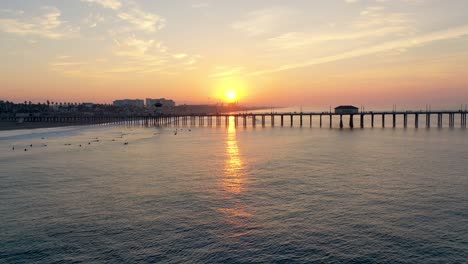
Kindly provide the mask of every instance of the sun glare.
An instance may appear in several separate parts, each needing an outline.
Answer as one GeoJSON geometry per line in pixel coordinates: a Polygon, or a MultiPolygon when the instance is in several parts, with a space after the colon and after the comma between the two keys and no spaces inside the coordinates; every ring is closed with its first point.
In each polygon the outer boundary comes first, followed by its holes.
{"type": "Polygon", "coordinates": [[[214,85],[215,88],[214,97],[223,102],[230,103],[234,103],[244,99],[246,96],[247,85],[245,81],[241,79],[237,79],[231,78],[233,79],[222,79],[217,81],[214,85]]]}
{"type": "Polygon", "coordinates": [[[235,102],[237,99],[237,95],[236,91],[232,90],[229,90],[226,94],[225,96],[227,101],[230,102],[235,102]]]}

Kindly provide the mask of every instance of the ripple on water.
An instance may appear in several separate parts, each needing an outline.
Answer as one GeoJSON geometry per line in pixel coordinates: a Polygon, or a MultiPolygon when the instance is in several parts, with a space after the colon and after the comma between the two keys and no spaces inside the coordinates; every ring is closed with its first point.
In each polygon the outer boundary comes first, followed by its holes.
{"type": "Polygon", "coordinates": [[[344,131],[323,129],[275,129],[195,128],[180,131],[175,136],[172,129],[114,127],[51,129],[29,134],[9,132],[0,136],[0,178],[0,259],[7,263],[95,262],[234,263],[257,262],[309,263],[314,262],[347,263],[461,263],[467,260],[468,193],[467,164],[463,158],[468,154],[465,130],[387,130],[383,129],[344,131]],[[37,145],[48,144],[43,148],[31,148],[29,152],[11,150],[11,146],[37,145]]]}

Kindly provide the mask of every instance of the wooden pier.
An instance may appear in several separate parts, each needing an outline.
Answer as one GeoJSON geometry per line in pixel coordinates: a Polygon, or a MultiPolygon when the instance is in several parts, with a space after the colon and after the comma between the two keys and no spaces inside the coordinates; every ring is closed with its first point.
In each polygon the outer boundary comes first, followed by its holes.
{"type": "Polygon", "coordinates": [[[399,127],[407,128],[411,126],[415,128],[423,127],[430,128],[432,125],[439,128],[446,127],[452,128],[456,127],[467,128],[467,115],[468,111],[462,111],[403,111],[395,112],[363,112],[351,114],[344,114],[324,112],[302,112],[248,113],[197,114],[146,115],[134,115],[130,116],[124,115],[83,116],[69,115],[37,116],[20,117],[12,116],[1,116],[0,121],[24,123],[29,122],[38,122],[72,124],[80,125],[93,124],[112,124],[110,123],[133,125],[158,126],[220,126],[224,123],[225,126],[229,126],[232,122],[234,126],[253,127],[259,126],[264,127],[269,126],[274,127],[278,125],[281,127],[287,126],[292,127],[316,127],[363,128],[368,127],[375,128],[378,124],[375,119],[380,119],[380,124],[382,128],[388,126],[388,120],[391,120],[390,126],[394,128],[399,127]],[[425,124],[421,124],[424,119],[425,124]]]}

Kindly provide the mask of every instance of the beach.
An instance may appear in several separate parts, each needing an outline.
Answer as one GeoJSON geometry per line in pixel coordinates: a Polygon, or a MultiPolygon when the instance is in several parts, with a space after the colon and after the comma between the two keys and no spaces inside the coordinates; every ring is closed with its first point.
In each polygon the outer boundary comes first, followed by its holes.
{"type": "Polygon", "coordinates": [[[14,130],[31,129],[47,128],[60,127],[73,126],[77,126],[81,124],[73,123],[51,122],[23,122],[25,123],[10,122],[0,121],[0,131],[14,130]]]}

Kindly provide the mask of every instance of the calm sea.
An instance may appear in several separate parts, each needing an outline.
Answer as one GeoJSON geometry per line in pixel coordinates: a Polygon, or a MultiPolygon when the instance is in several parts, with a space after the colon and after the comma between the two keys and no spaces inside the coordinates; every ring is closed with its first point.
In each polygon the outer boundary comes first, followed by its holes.
{"type": "Polygon", "coordinates": [[[300,127],[197,127],[177,128],[131,127],[109,125],[0,132],[0,263],[154,263],[461,263],[468,262],[468,131],[460,128],[451,129],[397,128],[336,129],[300,127]]]}

